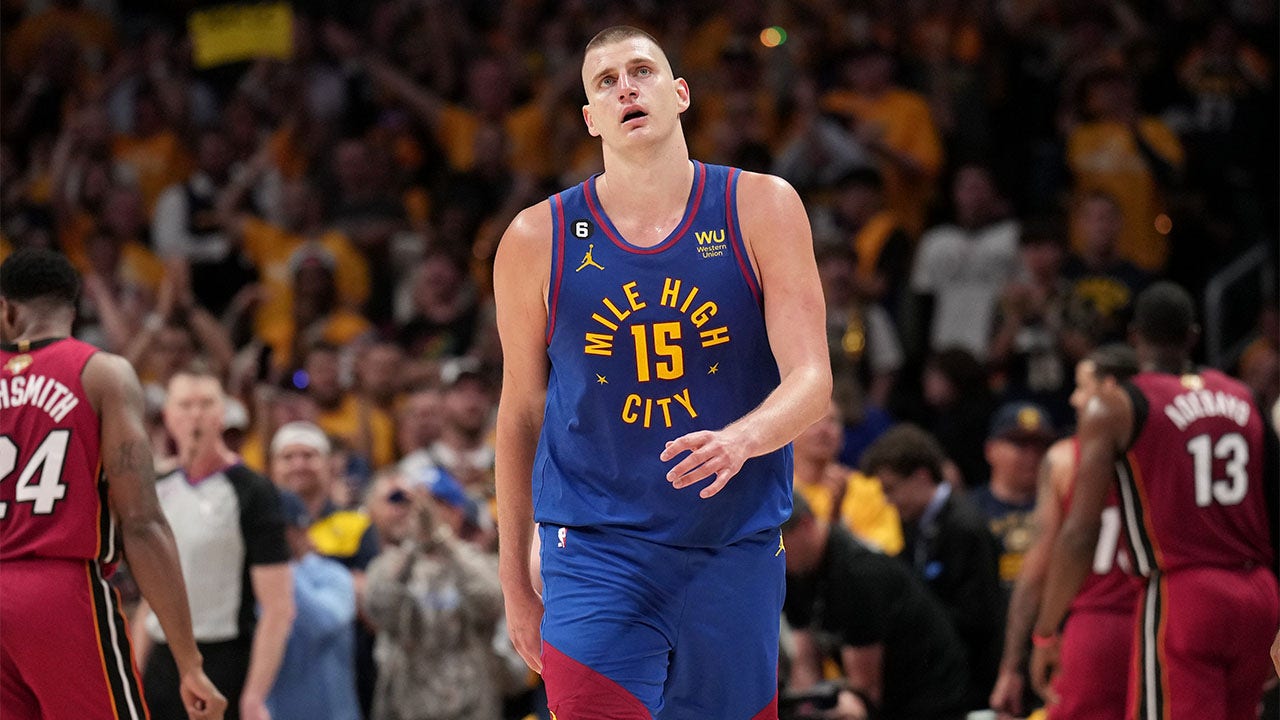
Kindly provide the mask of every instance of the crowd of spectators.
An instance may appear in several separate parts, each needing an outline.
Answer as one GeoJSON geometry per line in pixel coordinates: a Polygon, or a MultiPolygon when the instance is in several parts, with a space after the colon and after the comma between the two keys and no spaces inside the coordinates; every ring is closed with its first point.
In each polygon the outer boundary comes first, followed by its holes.
{"type": "MultiPolygon", "coordinates": [[[[501,232],[520,209],[602,170],[599,147],[581,123],[580,51],[596,30],[617,23],[640,25],[659,37],[694,98],[683,120],[694,158],[783,176],[799,190],[809,210],[826,298],[836,393],[830,421],[797,446],[797,486],[808,500],[800,524],[825,543],[833,521],[892,554],[903,548],[931,590],[948,583],[966,592],[938,612],[962,618],[961,644],[999,647],[991,600],[1016,574],[1017,518],[1000,520],[1001,545],[956,540],[983,570],[930,578],[935,541],[914,535],[925,506],[899,505],[915,482],[926,506],[939,482],[955,489],[963,533],[982,531],[967,520],[1028,512],[1030,471],[1048,443],[1011,443],[1006,432],[1028,406],[1051,435],[1062,436],[1075,421],[1068,403],[1075,364],[1101,343],[1124,339],[1128,308],[1149,279],[1169,276],[1200,295],[1214,275],[1259,244],[1274,269],[1277,228],[1277,8],[1274,0],[1142,0],[603,2],[385,0],[292,2],[281,54],[210,64],[192,19],[211,3],[132,0],[8,0],[0,4],[0,258],[19,246],[52,246],[67,254],[85,278],[76,335],[132,360],[146,386],[152,437],[165,471],[184,466],[163,419],[167,386],[198,359],[228,389],[223,438],[245,464],[290,491],[288,528],[307,527],[310,541],[290,544],[299,616],[356,626],[340,642],[354,645],[361,705],[377,717],[411,717],[388,708],[425,689],[402,686],[452,644],[475,659],[457,672],[511,675],[487,554],[494,551],[492,422],[501,362],[491,296],[491,261],[501,232]],[[897,423],[898,447],[925,446],[927,461],[906,464],[881,447],[877,468],[894,476],[893,506],[865,468],[863,451],[897,423]],[[315,552],[347,567],[360,604],[307,598],[327,572],[315,552]],[[971,587],[990,562],[990,587],[971,587]],[[435,646],[401,643],[406,631],[435,646]],[[379,662],[397,669],[375,680],[379,662]]],[[[1280,333],[1273,275],[1231,295],[1231,313],[1211,318],[1234,343],[1222,361],[1272,407],[1280,394],[1280,333]]],[[[488,698],[452,698],[456,713],[504,700],[511,718],[529,713],[531,680],[493,682],[488,698]]],[[[968,664],[974,698],[988,691],[996,657],[968,664]]]]}

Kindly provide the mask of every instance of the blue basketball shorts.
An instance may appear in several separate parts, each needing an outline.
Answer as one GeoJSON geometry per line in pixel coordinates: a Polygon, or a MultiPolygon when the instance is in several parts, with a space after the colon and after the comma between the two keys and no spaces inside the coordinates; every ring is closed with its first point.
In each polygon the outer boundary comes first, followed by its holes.
{"type": "Polygon", "coordinates": [[[778,529],[763,531],[724,548],[677,548],[607,530],[540,526],[544,611],[542,627],[543,671],[550,708],[558,720],[626,720],[646,718],[665,720],[776,720],[779,625],[785,588],[785,554],[778,529]]]}

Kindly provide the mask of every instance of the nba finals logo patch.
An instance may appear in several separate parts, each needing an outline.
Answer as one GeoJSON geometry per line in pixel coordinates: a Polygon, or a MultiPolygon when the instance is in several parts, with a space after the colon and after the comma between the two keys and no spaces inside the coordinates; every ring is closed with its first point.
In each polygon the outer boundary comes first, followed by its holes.
{"type": "Polygon", "coordinates": [[[1180,382],[1183,387],[1189,390],[1199,390],[1203,389],[1204,385],[1202,378],[1198,375],[1194,374],[1185,374],[1180,377],[1180,382]]]}
{"type": "Polygon", "coordinates": [[[14,375],[20,374],[28,368],[33,362],[32,357],[28,354],[24,353],[11,358],[4,366],[6,371],[14,375]]]}
{"type": "Polygon", "coordinates": [[[723,227],[717,230],[703,231],[694,232],[697,243],[697,249],[702,258],[706,259],[720,257],[726,255],[726,231],[723,227]]]}
{"type": "Polygon", "coordinates": [[[557,530],[557,548],[565,548],[567,539],[567,528],[562,527],[557,530]]]}

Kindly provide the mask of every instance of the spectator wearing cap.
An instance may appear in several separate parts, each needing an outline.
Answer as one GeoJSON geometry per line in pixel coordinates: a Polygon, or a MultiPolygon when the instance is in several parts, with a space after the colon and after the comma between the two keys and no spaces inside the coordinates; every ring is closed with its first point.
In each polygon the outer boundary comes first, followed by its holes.
{"type": "Polygon", "coordinates": [[[943,480],[943,467],[947,460],[941,445],[927,432],[914,425],[899,424],[877,439],[863,455],[863,472],[879,479],[887,499],[897,507],[903,525],[904,549],[897,557],[908,564],[943,606],[967,650],[970,666],[970,682],[966,696],[968,709],[983,709],[996,677],[1003,631],[1004,610],[997,569],[996,546],[981,512],[966,495],[943,480]]]}
{"type": "Polygon", "coordinates": [[[495,559],[456,537],[439,518],[428,487],[418,486],[409,492],[412,517],[410,537],[399,545],[387,547],[371,565],[361,607],[378,628],[378,679],[371,720],[464,720],[501,717],[501,693],[494,670],[494,638],[503,609],[495,559]]]}
{"type": "Polygon", "coordinates": [[[439,467],[418,467],[412,476],[392,466],[376,474],[366,494],[365,509],[378,533],[381,549],[397,545],[408,539],[412,529],[412,492],[425,489],[433,505],[433,511],[444,526],[448,527],[455,537],[468,540],[476,538],[480,508],[478,504],[468,496],[456,479],[439,467]]]}
{"type": "Polygon", "coordinates": [[[973,490],[972,498],[986,518],[991,532],[999,544],[999,566],[1001,582],[1006,591],[1010,590],[1020,570],[1024,553],[1030,547],[1033,535],[1033,513],[1036,497],[1038,472],[1045,453],[1058,435],[1049,416],[1042,406],[1027,402],[1010,402],[1001,406],[993,417],[985,446],[985,456],[991,469],[989,483],[973,490]]]}
{"type": "Polygon", "coordinates": [[[354,653],[357,600],[353,577],[340,563],[316,554],[308,536],[310,517],[305,504],[297,494],[283,489],[280,493],[287,538],[292,556],[293,594],[296,613],[282,662],[267,703],[273,720],[313,720],[318,717],[333,720],[360,720],[361,714],[357,697],[354,653]]]}
{"type": "MultiPolygon", "coordinates": [[[[341,509],[333,500],[335,478],[330,460],[331,445],[323,431],[313,423],[300,421],[285,424],[277,431],[270,445],[271,479],[277,486],[297,493],[304,503],[311,519],[308,536],[317,553],[340,563],[350,571],[357,593],[362,593],[365,583],[365,571],[378,552],[379,544],[376,531],[365,511],[341,509]]],[[[372,656],[372,637],[363,623],[356,622],[356,661],[357,683],[363,709],[367,710],[371,701],[375,674],[372,656]]]]}
{"type": "Polygon", "coordinates": [[[409,491],[409,481],[397,465],[376,472],[365,493],[363,506],[377,532],[381,549],[397,545],[409,538],[412,520],[409,491]]]}

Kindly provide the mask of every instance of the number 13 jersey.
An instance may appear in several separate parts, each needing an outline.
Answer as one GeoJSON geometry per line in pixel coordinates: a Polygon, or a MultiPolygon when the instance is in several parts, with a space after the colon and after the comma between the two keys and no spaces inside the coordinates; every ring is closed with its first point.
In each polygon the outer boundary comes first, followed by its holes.
{"type": "Polygon", "coordinates": [[[779,383],[779,372],[769,345],[763,313],[765,299],[749,260],[737,219],[736,192],[741,170],[694,162],[694,177],[685,213],[676,229],[658,245],[642,248],[630,244],[605,215],[592,178],[550,198],[553,228],[547,333],[549,372],[545,419],[533,469],[535,520],[552,525],[602,527],[675,546],[718,547],[781,524],[790,513],[791,446],[750,460],[719,494],[704,501],[697,494],[709,481],[676,491],[664,476],[681,458],[665,463],[658,459],[666,443],[694,430],[719,430],[758,406],[779,383]]]}
{"type": "Polygon", "coordinates": [[[1263,472],[1263,424],[1247,386],[1215,370],[1204,370],[1193,374],[1139,373],[1126,386],[1133,401],[1135,434],[1125,460],[1117,465],[1123,518],[1138,573],[1149,578],[1154,570],[1167,572],[1190,566],[1241,568],[1271,564],[1263,472]]]}
{"type": "Polygon", "coordinates": [[[0,348],[0,561],[33,557],[114,561],[116,543],[100,466],[99,419],[84,390],[80,375],[96,348],[72,338],[33,342],[28,348],[7,344],[0,348]]]}

